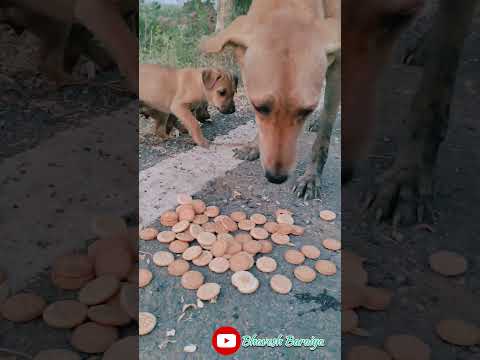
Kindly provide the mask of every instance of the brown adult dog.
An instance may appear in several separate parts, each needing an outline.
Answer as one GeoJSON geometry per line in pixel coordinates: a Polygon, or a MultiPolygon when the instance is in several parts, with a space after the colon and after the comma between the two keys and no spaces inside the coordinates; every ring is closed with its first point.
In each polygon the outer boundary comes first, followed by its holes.
{"type": "MultiPolygon", "coordinates": [[[[393,218],[394,225],[404,222],[425,221],[432,218],[433,174],[440,145],[446,134],[457,70],[464,40],[469,30],[478,0],[464,0],[460,1],[440,0],[432,28],[427,34],[420,52],[423,59],[423,75],[405,122],[406,134],[400,139],[399,152],[391,168],[377,180],[376,188],[368,195],[366,205],[373,210],[377,219],[393,218]]],[[[346,80],[343,95],[342,138],[342,182],[347,182],[352,176],[355,164],[362,155],[366,154],[374,125],[374,97],[378,80],[386,63],[396,39],[428,0],[364,0],[360,9],[356,0],[343,0],[342,40],[345,55],[343,69],[346,80]]]]}
{"type": "Polygon", "coordinates": [[[138,6],[135,0],[46,0],[42,1],[32,0],[7,0],[0,4],[0,8],[18,8],[25,11],[25,20],[27,24],[34,27],[36,33],[41,35],[45,42],[44,66],[55,81],[63,76],[63,52],[72,24],[78,23],[90,30],[105,46],[127,79],[132,91],[138,92],[138,42],[135,35],[130,31],[122,16],[122,11],[138,6]]]}
{"type": "Polygon", "coordinates": [[[193,109],[206,102],[214,106],[221,112],[225,114],[232,114],[235,110],[234,96],[238,83],[238,78],[226,71],[219,69],[175,69],[153,64],[141,64],[139,68],[140,80],[139,98],[141,102],[155,110],[157,114],[153,116],[156,123],[156,131],[163,133],[169,114],[175,115],[181,123],[189,132],[195,143],[203,147],[208,147],[209,143],[204,137],[198,122],[192,113],[193,109]]]}
{"type": "Polygon", "coordinates": [[[248,97],[254,108],[257,127],[257,140],[236,154],[241,158],[252,160],[260,156],[266,178],[273,183],[282,183],[286,181],[296,162],[296,147],[297,139],[307,118],[316,108],[319,103],[323,85],[326,80],[325,105],[318,123],[318,135],[313,148],[312,160],[303,176],[297,180],[297,188],[299,196],[317,197],[319,189],[319,179],[327,156],[332,126],[338,112],[340,100],[341,62],[340,51],[340,27],[341,7],[340,0],[254,0],[247,15],[238,17],[225,30],[201,42],[200,49],[207,53],[216,53],[222,51],[227,44],[235,48],[236,59],[240,66],[248,97]]]}

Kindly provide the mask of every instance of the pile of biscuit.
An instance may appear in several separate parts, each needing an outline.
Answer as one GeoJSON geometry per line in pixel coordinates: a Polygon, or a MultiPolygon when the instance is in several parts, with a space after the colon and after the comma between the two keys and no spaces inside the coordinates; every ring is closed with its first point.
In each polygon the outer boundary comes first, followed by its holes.
{"type": "MultiPolygon", "coordinates": [[[[51,272],[51,280],[56,287],[65,290],[65,298],[48,304],[42,296],[32,293],[19,293],[0,301],[0,311],[3,318],[15,323],[25,323],[41,317],[46,324],[55,329],[62,329],[70,331],[70,344],[78,352],[89,354],[103,354],[102,360],[112,360],[122,358],[134,358],[138,356],[138,336],[128,336],[120,339],[121,329],[127,327],[134,321],[138,321],[138,268],[137,264],[138,228],[127,228],[123,219],[108,216],[97,218],[93,227],[99,239],[90,245],[87,254],[74,253],[59,257],[53,264],[51,272]]],[[[34,358],[35,360],[58,359],[81,359],[79,353],[66,349],[46,349],[39,352],[34,358]]]]}
{"type": "MultiPolygon", "coordinates": [[[[368,285],[369,276],[363,265],[366,259],[343,249],[342,254],[342,332],[365,337],[369,332],[359,327],[359,318],[356,312],[358,308],[372,311],[384,311],[389,307],[395,293],[388,289],[375,287],[368,285]]],[[[368,345],[358,345],[351,348],[346,358],[350,360],[359,359],[393,359],[406,360],[410,359],[427,360],[431,359],[432,355],[431,347],[421,339],[416,336],[408,334],[393,334],[386,337],[382,348],[368,345]]],[[[447,318],[439,321],[436,325],[435,330],[437,336],[447,343],[459,346],[473,346],[480,343],[480,327],[460,319],[447,318]]],[[[461,255],[447,251],[440,251],[431,255],[429,259],[430,268],[435,272],[444,276],[458,276],[464,274],[467,269],[467,262],[461,255]]]]}
{"type": "MultiPolygon", "coordinates": [[[[147,241],[157,240],[167,248],[151,254],[153,263],[160,267],[165,267],[168,274],[180,278],[181,285],[187,290],[195,290],[198,298],[203,301],[215,301],[221,290],[221,285],[207,281],[201,272],[191,269],[191,264],[200,267],[207,267],[212,273],[225,273],[231,270],[231,283],[240,292],[246,294],[254,293],[260,285],[260,281],[249,271],[255,266],[260,272],[273,273],[277,270],[277,261],[268,255],[275,245],[292,247],[282,254],[285,261],[296,266],[291,274],[298,280],[307,283],[314,281],[318,274],[332,277],[337,271],[336,265],[328,260],[317,260],[320,256],[320,249],[314,245],[304,245],[298,250],[291,241],[290,236],[300,236],[304,234],[304,228],[294,223],[293,215],[289,210],[279,209],[274,213],[275,221],[269,221],[264,214],[256,213],[249,215],[242,211],[235,211],[228,215],[222,214],[219,207],[206,205],[204,201],[193,198],[186,194],[178,194],[177,198],[178,206],[173,210],[166,211],[160,215],[160,223],[169,230],[161,231],[152,227],[140,229],[140,239],[147,241]],[[313,267],[305,263],[314,260],[313,267]]],[[[274,274],[270,279],[270,289],[280,294],[287,294],[292,290],[293,284],[289,277],[283,274],[274,274]]],[[[151,282],[153,275],[151,271],[145,268],[139,268],[139,287],[145,287],[151,282]]],[[[141,313],[140,328],[142,328],[142,317],[148,324],[140,334],[146,334],[153,330],[155,323],[150,313],[141,313]]],[[[342,245],[338,240],[324,239],[323,246],[328,250],[339,251],[342,245]]],[[[336,217],[332,211],[325,211],[321,217],[327,221],[331,221],[336,217]]]]}

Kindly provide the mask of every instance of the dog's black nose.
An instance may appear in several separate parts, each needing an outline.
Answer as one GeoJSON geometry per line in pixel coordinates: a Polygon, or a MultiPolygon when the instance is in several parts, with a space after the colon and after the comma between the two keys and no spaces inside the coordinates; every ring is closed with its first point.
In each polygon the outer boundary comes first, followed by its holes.
{"type": "Polygon", "coordinates": [[[226,107],[223,107],[219,108],[219,111],[223,114],[231,114],[235,113],[236,109],[235,104],[232,102],[230,106],[226,107]]]}
{"type": "Polygon", "coordinates": [[[268,181],[275,184],[281,184],[285,182],[288,178],[288,175],[276,174],[271,173],[270,171],[266,171],[265,175],[268,181]]]}

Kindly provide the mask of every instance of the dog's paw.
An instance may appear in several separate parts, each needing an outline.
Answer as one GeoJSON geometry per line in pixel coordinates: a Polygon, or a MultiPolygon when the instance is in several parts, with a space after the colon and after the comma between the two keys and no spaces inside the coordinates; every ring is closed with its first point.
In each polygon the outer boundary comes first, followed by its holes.
{"type": "Polygon", "coordinates": [[[208,149],[210,147],[210,143],[201,133],[199,134],[194,134],[196,133],[192,134],[192,138],[196,145],[200,146],[200,147],[208,149]]]}
{"type": "Polygon", "coordinates": [[[363,206],[363,211],[373,216],[377,222],[384,221],[391,218],[394,230],[399,226],[434,221],[433,202],[433,180],[432,171],[425,171],[415,170],[419,167],[394,166],[388,170],[375,182],[375,186],[366,195],[363,206]]]}
{"type": "Polygon", "coordinates": [[[207,139],[203,139],[201,142],[197,143],[197,145],[203,148],[208,149],[210,148],[210,143],[207,139]]]}
{"type": "Polygon", "coordinates": [[[296,180],[292,190],[299,198],[303,198],[305,200],[315,199],[320,197],[320,177],[312,172],[307,171],[304,175],[300,177],[296,180]]]}
{"type": "Polygon", "coordinates": [[[253,161],[259,159],[260,155],[260,152],[257,144],[249,144],[239,148],[233,149],[235,158],[237,158],[243,160],[253,161]]]}

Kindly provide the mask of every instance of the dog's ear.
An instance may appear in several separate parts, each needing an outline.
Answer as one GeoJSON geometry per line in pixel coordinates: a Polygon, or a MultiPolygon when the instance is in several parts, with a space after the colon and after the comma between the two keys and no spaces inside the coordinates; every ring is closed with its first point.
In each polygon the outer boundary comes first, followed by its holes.
{"type": "Polygon", "coordinates": [[[221,73],[220,73],[213,69],[206,69],[202,71],[202,80],[204,85],[207,90],[212,90],[215,85],[216,82],[222,77],[221,73]]]}
{"type": "Polygon", "coordinates": [[[326,55],[328,56],[337,52],[341,49],[341,31],[340,22],[336,19],[332,18],[328,18],[317,21],[315,25],[323,45],[325,49],[326,55]]]}
{"type": "Polygon", "coordinates": [[[200,51],[204,53],[219,53],[228,45],[245,49],[248,47],[250,41],[252,28],[248,29],[248,20],[246,16],[240,16],[233,21],[226,29],[212,36],[203,38],[200,42],[199,47],[200,51]]]}

